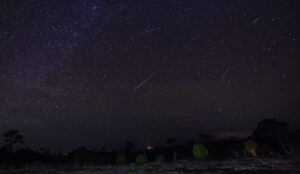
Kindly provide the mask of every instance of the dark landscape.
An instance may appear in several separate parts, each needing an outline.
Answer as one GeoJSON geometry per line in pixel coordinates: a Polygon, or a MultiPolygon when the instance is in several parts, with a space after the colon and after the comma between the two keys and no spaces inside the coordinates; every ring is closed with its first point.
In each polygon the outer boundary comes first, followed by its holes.
{"type": "Polygon", "coordinates": [[[136,149],[132,142],[126,142],[122,150],[116,151],[107,150],[104,146],[100,151],[90,150],[82,146],[68,153],[64,152],[51,153],[50,150],[44,148],[34,151],[27,148],[22,148],[15,151],[13,147],[18,144],[24,144],[24,139],[18,130],[11,130],[3,135],[5,144],[0,150],[1,164],[0,168],[3,173],[81,173],[204,173],[214,173],[218,172],[225,173],[300,173],[300,143],[299,138],[300,134],[300,130],[291,130],[288,124],[272,119],[265,119],[258,123],[257,127],[249,138],[241,139],[233,137],[222,139],[218,139],[212,135],[200,134],[197,140],[188,142],[185,144],[178,144],[174,138],[170,138],[166,140],[166,145],[155,147],[148,147],[145,149],[136,149]]]}
{"type": "Polygon", "coordinates": [[[299,0],[108,0],[0,0],[0,174],[20,174],[59,173],[82,174],[181,174],[190,173],[293,174],[300,173],[300,87],[299,0]]]}

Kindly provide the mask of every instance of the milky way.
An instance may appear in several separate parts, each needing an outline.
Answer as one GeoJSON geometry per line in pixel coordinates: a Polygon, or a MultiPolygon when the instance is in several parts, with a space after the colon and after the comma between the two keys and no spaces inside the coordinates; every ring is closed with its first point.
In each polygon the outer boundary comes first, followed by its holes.
{"type": "Polygon", "coordinates": [[[293,127],[299,127],[299,88],[299,17],[296,0],[248,1],[241,0],[229,1],[219,1],[215,0],[199,1],[174,0],[170,1],[147,0],[125,1],[115,0],[111,1],[81,0],[68,1],[50,0],[39,1],[35,0],[1,0],[0,8],[0,134],[9,129],[19,129],[24,135],[28,147],[46,147],[54,149],[69,149],[81,145],[97,149],[104,145],[113,148],[120,147],[130,140],[139,145],[163,143],[166,138],[175,137],[183,141],[193,138],[199,133],[239,135],[249,133],[261,119],[269,117],[289,122],[293,127]]]}

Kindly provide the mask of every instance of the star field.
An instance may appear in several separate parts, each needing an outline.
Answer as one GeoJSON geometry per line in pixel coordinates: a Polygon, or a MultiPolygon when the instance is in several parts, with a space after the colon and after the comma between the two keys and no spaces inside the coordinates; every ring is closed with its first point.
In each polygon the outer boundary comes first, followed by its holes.
{"type": "Polygon", "coordinates": [[[125,1],[113,0],[109,1],[81,0],[68,1],[49,0],[41,1],[1,0],[0,8],[0,133],[15,127],[23,132],[28,146],[58,149],[67,149],[82,145],[94,148],[99,148],[104,145],[114,148],[123,146],[124,142],[130,140],[139,145],[163,143],[167,137],[176,137],[184,141],[196,136],[199,132],[215,134],[230,133],[237,136],[253,130],[257,122],[267,117],[286,121],[295,127],[299,127],[299,64],[299,17],[296,0],[250,1],[209,1],[185,0],[163,1],[153,0],[125,1]]]}

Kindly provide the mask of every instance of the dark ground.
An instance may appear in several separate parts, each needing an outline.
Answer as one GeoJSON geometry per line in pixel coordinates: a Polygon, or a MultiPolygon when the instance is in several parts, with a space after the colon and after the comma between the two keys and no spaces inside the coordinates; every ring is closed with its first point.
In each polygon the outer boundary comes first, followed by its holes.
{"type": "Polygon", "coordinates": [[[4,171],[0,172],[2,174],[43,174],[111,174],[198,174],[202,173],[209,174],[216,173],[229,174],[233,173],[246,174],[295,174],[300,173],[300,157],[298,156],[296,157],[265,158],[252,158],[236,159],[216,160],[194,161],[180,161],[172,163],[149,163],[145,165],[137,165],[133,164],[127,165],[109,165],[105,166],[89,167],[81,169],[48,169],[41,167],[36,167],[36,169],[17,171],[4,171]]]}

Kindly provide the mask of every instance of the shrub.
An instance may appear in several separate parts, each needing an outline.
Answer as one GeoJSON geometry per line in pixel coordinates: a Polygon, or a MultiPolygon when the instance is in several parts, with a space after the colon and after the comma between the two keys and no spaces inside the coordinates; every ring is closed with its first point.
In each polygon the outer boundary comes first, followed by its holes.
{"type": "Polygon", "coordinates": [[[165,159],[166,158],[162,155],[157,155],[156,158],[156,162],[163,162],[165,159]]]}
{"type": "Polygon", "coordinates": [[[235,149],[234,151],[233,149],[233,153],[234,157],[239,158],[240,156],[240,155],[239,151],[235,149]]]}
{"type": "Polygon", "coordinates": [[[244,147],[245,149],[248,153],[249,154],[253,155],[251,156],[256,156],[257,144],[254,140],[250,139],[246,140],[244,143],[244,147]]]}
{"type": "Polygon", "coordinates": [[[116,163],[119,164],[126,163],[127,161],[127,156],[126,155],[121,153],[122,154],[118,154],[116,158],[116,163]]]}
{"type": "Polygon", "coordinates": [[[145,164],[148,160],[147,156],[144,154],[139,154],[136,158],[136,163],[139,164],[145,164]]]}
{"type": "Polygon", "coordinates": [[[193,151],[192,149],[193,156],[197,159],[202,159],[207,158],[209,154],[208,150],[204,145],[198,144],[194,144],[193,147],[193,151]]]}

